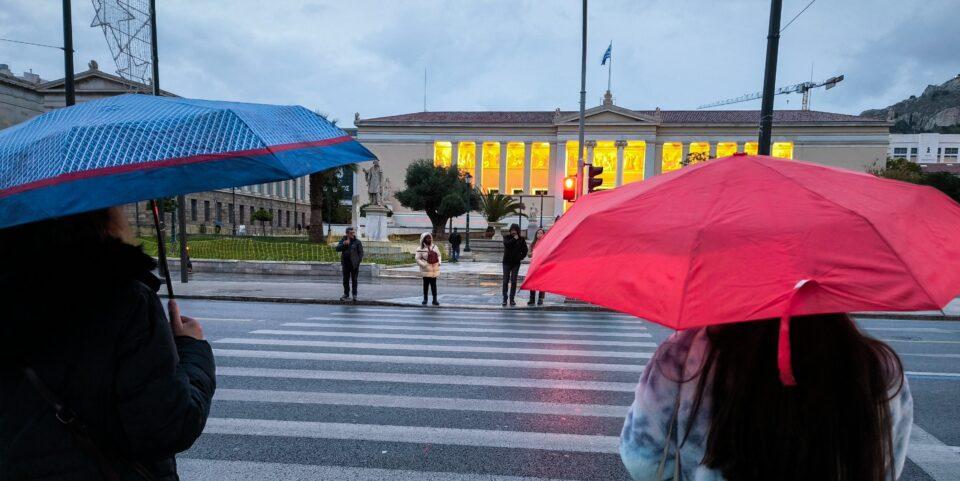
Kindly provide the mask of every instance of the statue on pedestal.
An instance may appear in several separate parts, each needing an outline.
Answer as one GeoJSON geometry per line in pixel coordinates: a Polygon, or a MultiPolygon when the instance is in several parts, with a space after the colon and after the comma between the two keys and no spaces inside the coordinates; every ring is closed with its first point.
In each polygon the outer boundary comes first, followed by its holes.
{"type": "Polygon", "coordinates": [[[383,206],[383,172],[379,164],[379,160],[374,158],[373,163],[370,169],[363,169],[367,185],[367,189],[370,204],[379,206],[383,206]]]}

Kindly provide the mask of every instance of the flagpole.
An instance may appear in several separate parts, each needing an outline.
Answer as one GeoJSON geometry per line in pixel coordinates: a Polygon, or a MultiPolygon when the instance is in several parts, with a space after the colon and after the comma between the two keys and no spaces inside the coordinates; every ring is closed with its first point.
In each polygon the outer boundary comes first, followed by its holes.
{"type": "Polygon", "coordinates": [[[612,65],[612,41],[609,48],[610,50],[609,64],[608,67],[608,86],[607,91],[610,92],[611,90],[612,65]]]}

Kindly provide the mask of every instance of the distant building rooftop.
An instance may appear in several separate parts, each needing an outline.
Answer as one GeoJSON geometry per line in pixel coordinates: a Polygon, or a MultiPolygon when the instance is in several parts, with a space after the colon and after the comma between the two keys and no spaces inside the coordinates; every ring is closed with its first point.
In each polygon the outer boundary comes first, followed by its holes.
{"type": "MultiPolygon", "coordinates": [[[[437,111],[412,113],[359,120],[359,125],[424,124],[536,124],[553,125],[558,118],[577,114],[573,111],[437,111]]],[[[639,116],[654,118],[659,114],[661,124],[755,124],[759,122],[759,110],[629,110],[639,116]]],[[[774,123],[848,123],[885,124],[885,120],[868,117],[810,110],[776,110],[774,114],[774,123]]]]}

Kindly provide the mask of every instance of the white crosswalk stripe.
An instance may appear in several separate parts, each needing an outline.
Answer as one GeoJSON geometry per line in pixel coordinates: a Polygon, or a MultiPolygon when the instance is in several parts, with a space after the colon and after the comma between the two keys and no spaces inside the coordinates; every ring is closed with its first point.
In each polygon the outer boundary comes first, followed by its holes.
{"type": "Polygon", "coordinates": [[[389,339],[398,340],[402,339],[421,340],[456,341],[489,342],[563,345],[608,346],[647,348],[655,348],[657,344],[651,341],[630,341],[596,340],[542,338],[518,337],[485,337],[463,336],[450,336],[421,334],[417,335],[403,334],[362,333],[341,332],[334,330],[279,330],[263,329],[249,332],[250,334],[261,335],[303,336],[338,337],[359,337],[377,339],[389,339]]]}
{"type": "Polygon", "coordinates": [[[395,350],[410,351],[445,352],[487,353],[500,354],[519,354],[594,357],[614,357],[632,359],[649,359],[653,353],[647,352],[613,351],[598,351],[583,349],[565,349],[531,348],[473,346],[455,345],[419,344],[397,344],[329,341],[275,339],[253,338],[226,338],[214,341],[219,344],[284,346],[353,349],[395,350]]]}
{"type": "MultiPolygon", "coordinates": [[[[605,329],[612,332],[625,331],[631,332],[636,331],[647,331],[647,327],[639,324],[631,325],[613,324],[607,325],[582,324],[574,322],[555,323],[543,322],[522,322],[515,320],[481,320],[459,319],[436,319],[420,316],[412,318],[401,318],[390,316],[369,317],[361,319],[353,319],[340,316],[318,316],[306,318],[309,321],[338,322],[348,322],[360,325],[375,323],[381,323],[387,325],[398,325],[412,324],[432,326],[452,326],[467,325],[476,326],[541,328],[545,327],[556,328],[564,328],[578,330],[596,330],[605,329]]],[[[526,319],[522,321],[530,321],[526,319]]]]}
{"type": "Polygon", "coordinates": [[[433,384],[458,386],[514,387],[536,389],[601,391],[620,392],[635,392],[636,382],[615,382],[530,378],[519,378],[479,376],[422,374],[352,371],[258,368],[220,366],[217,370],[218,377],[248,377],[278,379],[329,380],[390,383],[433,384]]]}
{"type": "Polygon", "coordinates": [[[461,327],[406,326],[386,325],[361,325],[349,322],[330,322],[326,323],[308,322],[290,322],[282,325],[286,327],[302,327],[335,328],[358,330],[388,330],[411,331],[456,332],[489,333],[522,334],[551,335],[565,335],[591,337],[618,338],[652,338],[651,334],[644,332],[627,332],[579,331],[548,329],[485,328],[461,327]]]}
{"type": "Polygon", "coordinates": [[[409,443],[421,443],[484,447],[534,449],[591,453],[617,453],[619,437],[613,436],[586,435],[527,431],[502,431],[496,430],[357,424],[259,419],[212,418],[208,419],[205,432],[209,433],[254,436],[271,436],[374,441],[409,443]]]}

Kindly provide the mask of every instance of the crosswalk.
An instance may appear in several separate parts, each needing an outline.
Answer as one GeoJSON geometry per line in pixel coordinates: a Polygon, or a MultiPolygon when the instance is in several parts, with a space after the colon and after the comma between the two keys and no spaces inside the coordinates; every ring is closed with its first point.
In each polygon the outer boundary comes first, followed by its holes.
{"type": "Polygon", "coordinates": [[[204,434],[178,461],[182,479],[225,480],[261,479],[518,481],[628,479],[617,454],[619,432],[639,375],[655,350],[659,329],[634,318],[606,313],[377,308],[318,307],[315,314],[275,321],[234,324],[228,335],[209,335],[218,364],[218,390],[204,434]]]}

